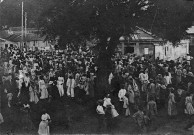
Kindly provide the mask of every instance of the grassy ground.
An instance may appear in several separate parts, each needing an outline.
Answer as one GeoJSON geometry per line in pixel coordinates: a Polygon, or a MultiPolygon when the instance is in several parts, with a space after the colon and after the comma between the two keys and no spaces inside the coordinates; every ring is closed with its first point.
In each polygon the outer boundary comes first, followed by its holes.
{"type": "MultiPolygon", "coordinates": [[[[96,118],[95,109],[92,105],[94,103],[90,102],[89,102],[83,105],[78,104],[71,101],[67,99],[63,99],[63,105],[66,111],[62,112],[61,119],[63,119],[67,122],[68,121],[69,128],[68,126],[62,124],[58,125],[51,125],[51,134],[83,134],[100,133],[97,130],[98,123],[96,118]]],[[[187,118],[183,117],[183,118],[180,117],[175,119],[171,119],[167,116],[166,109],[159,110],[159,114],[155,121],[149,129],[148,133],[146,134],[153,135],[189,135],[193,132],[189,131],[184,131],[183,129],[188,122],[189,122],[187,118]]],[[[117,122],[117,124],[112,131],[108,132],[106,130],[101,133],[116,134],[140,134],[142,133],[138,127],[137,127],[132,118],[133,117],[126,117],[122,115],[114,122],[117,122]]],[[[27,131],[22,129],[22,126],[19,121],[16,121],[14,125],[12,125],[10,125],[14,123],[6,123],[3,125],[1,125],[1,133],[4,134],[11,128],[8,127],[12,126],[12,129],[14,129],[14,133],[17,134],[36,134],[38,130],[38,122],[35,122],[35,127],[32,131],[28,132],[27,131]]],[[[20,119],[22,118],[22,116],[14,112],[14,117],[20,119]]],[[[60,113],[54,113],[55,116],[59,114],[60,113]]],[[[7,109],[7,114],[9,113],[7,109]]],[[[40,120],[36,120],[34,121],[38,121],[40,120]]],[[[51,118],[52,120],[52,115],[51,118]]]]}

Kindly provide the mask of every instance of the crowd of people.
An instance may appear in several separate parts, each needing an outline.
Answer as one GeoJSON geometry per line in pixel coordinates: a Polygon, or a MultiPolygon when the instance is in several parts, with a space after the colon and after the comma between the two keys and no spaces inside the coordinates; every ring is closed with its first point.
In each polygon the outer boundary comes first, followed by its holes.
{"type": "MultiPolygon", "coordinates": [[[[95,96],[98,67],[95,61],[96,57],[90,50],[86,49],[72,50],[70,47],[65,50],[58,50],[50,52],[44,51],[22,51],[18,48],[12,48],[10,47],[6,49],[8,60],[4,64],[4,74],[2,78],[3,87],[3,95],[5,99],[2,106],[5,106],[9,108],[19,108],[18,112],[22,112],[23,116],[22,122],[26,130],[32,129],[34,124],[31,119],[30,110],[38,104],[41,104],[41,109],[38,132],[41,135],[46,135],[50,133],[49,125],[51,124],[52,117],[49,111],[52,107],[47,104],[60,103],[63,97],[68,97],[72,101],[79,103],[83,103],[87,100],[92,100],[95,96]]],[[[108,78],[109,91],[105,93],[104,98],[98,100],[96,110],[98,117],[98,131],[101,131],[104,126],[110,131],[116,124],[117,118],[120,116],[133,117],[138,126],[143,130],[149,125],[153,125],[158,113],[158,110],[165,109],[170,118],[175,118],[176,116],[185,114],[191,117],[194,113],[193,103],[194,85],[194,77],[191,66],[187,60],[177,61],[164,61],[157,59],[155,61],[151,61],[143,57],[139,58],[134,55],[126,55],[119,58],[116,56],[112,59],[113,65],[113,69],[108,78]]],[[[0,116],[0,123],[3,123],[3,112],[0,116]]]]}
{"type": "MultiPolygon", "coordinates": [[[[115,67],[109,77],[109,83],[111,87],[111,92],[102,99],[99,100],[98,103],[97,111],[99,115],[99,128],[102,128],[103,123],[113,128],[116,120],[119,115],[126,116],[126,117],[130,116],[134,119],[141,130],[145,131],[150,127],[154,125],[156,119],[158,114],[158,110],[162,110],[165,109],[169,117],[173,119],[182,116],[189,116],[189,119],[193,114],[193,95],[194,77],[190,63],[190,62],[185,59],[174,61],[165,61],[157,59],[153,62],[148,59],[144,59],[144,57],[140,59],[133,57],[129,57],[125,56],[125,58],[115,59],[115,67]],[[115,103],[114,97],[117,97],[119,104],[115,103]],[[108,122],[112,120],[112,123],[108,122]],[[111,113],[108,112],[111,110],[111,113]]],[[[191,123],[185,127],[185,131],[192,127],[193,123],[191,123]]]]}
{"type": "Polygon", "coordinates": [[[4,74],[2,78],[2,82],[4,87],[4,92],[3,94],[5,98],[4,102],[8,102],[2,105],[11,108],[19,108],[20,112],[22,112],[28,117],[25,117],[23,122],[26,128],[30,129],[33,127],[27,125],[33,125],[29,113],[33,106],[40,105],[41,103],[42,112],[41,110],[42,115],[38,133],[41,134],[48,133],[48,119],[50,119],[48,112],[50,108],[51,103],[60,104],[65,96],[69,97],[72,101],[76,101],[78,103],[82,103],[86,101],[86,99],[90,99],[94,98],[95,79],[97,71],[97,67],[94,63],[94,57],[91,52],[86,49],[84,50],[74,51],[70,48],[65,50],[58,50],[53,52],[41,51],[22,51],[18,48],[8,48],[4,54],[7,57],[9,57],[8,61],[4,61],[4,74]]]}

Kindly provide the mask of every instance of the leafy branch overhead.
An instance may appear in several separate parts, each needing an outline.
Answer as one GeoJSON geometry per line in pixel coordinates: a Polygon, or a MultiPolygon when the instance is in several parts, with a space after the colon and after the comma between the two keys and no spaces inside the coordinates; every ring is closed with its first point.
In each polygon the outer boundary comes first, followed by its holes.
{"type": "Polygon", "coordinates": [[[193,1],[181,0],[13,0],[4,0],[0,5],[0,17],[1,19],[0,24],[1,28],[6,25],[12,27],[21,25],[21,2],[24,1],[24,11],[28,13],[28,27],[40,27],[47,36],[52,39],[56,36],[60,36],[63,41],[61,42],[62,44],[73,41],[78,40],[78,42],[81,40],[93,37],[98,38],[115,36],[128,35],[134,31],[136,25],[142,27],[163,38],[174,42],[178,41],[185,36],[185,30],[192,25],[194,11],[193,10],[193,1]]]}
{"type": "Polygon", "coordinates": [[[88,38],[92,36],[96,36],[96,37],[100,38],[105,36],[107,38],[113,35],[121,36],[124,34],[128,34],[132,32],[134,27],[136,26],[136,22],[145,12],[153,3],[147,0],[74,0],[69,2],[65,1],[62,7],[62,3],[56,2],[56,7],[53,7],[53,9],[49,9],[49,11],[44,13],[43,16],[44,18],[42,23],[44,28],[47,33],[59,35],[64,38],[68,41],[79,39],[78,37],[83,37],[88,38]]]}

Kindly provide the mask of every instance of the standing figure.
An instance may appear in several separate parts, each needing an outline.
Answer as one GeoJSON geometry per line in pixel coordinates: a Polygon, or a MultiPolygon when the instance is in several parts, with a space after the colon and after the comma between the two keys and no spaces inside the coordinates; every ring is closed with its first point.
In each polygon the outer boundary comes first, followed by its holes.
{"type": "Polygon", "coordinates": [[[53,68],[51,68],[49,74],[49,80],[52,80],[54,78],[55,74],[55,71],[54,73],[53,68]]]}
{"type": "Polygon", "coordinates": [[[144,115],[143,108],[144,107],[139,107],[137,112],[133,115],[133,117],[135,120],[135,121],[142,131],[145,127],[144,115]]]}
{"type": "Polygon", "coordinates": [[[170,72],[166,72],[164,76],[165,86],[169,86],[167,85],[172,84],[171,78],[172,80],[171,73],[170,72]]]}
{"type": "Polygon", "coordinates": [[[60,96],[60,97],[64,96],[64,84],[63,86],[64,82],[64,77],[59,76],[58,79],[57,83],[59,84],[57,85],[60,96]]]}
{"type": "Polygon", "coordinates": [[[176,105],[175,96],[173,90],[175,89],[171,88],[170,91],[168,103],[168,114],[169,116],[173,116],[177,115],[176,105]]]}
{"type": "Polygon", "coordinates": [[[105,118],[104,120],[105,112],[103,106],[103,100],[98,100],[97,105],[98,103],[97,109],[96,107],[96,111],[98,115],[97,119],[98,117],[98,131],[101,131],[105,124],[104,123],[105,118]]]}
{"type": "Polygon", "coordinates": [[[194,109],[192,103],[193,103],[192,98],[193,100],[193,94],[190,94],[190,95],[186,97],[185,102],[186,107],[185,112],[185,113],[189,115],[193,115],[194,113],[194,109]]]}
{"type": "Polygon", "coordinates": [[[0,123],[1,125],[4,121],[2,114],[0,112],[0,123]]]}
{"type": "Polygon", "coordinates": [[[182,73],[181,66],[179,65],[176,71],[176,85],[178,85],[182,80],[182,73]]]}
{"type": "Polygon", "coordinates": [[[41,135],[50,135],[50,130],[49,125],[50,119],[51,121],[49,114],[46,113],[46,111],[44,111],[41,117],[41,121],[42,120],[39,125],[38,134],[41,135]]]}
{"type": "Polygon", "coordinates": [[[66,83],[67,89],[67,96],[69,96],[73,98],[74,98],[74,91],[75,85],[75,81],[72,76],[73,75],[69,76],[69,77],[66,83]]]}
{"type": "Polygon", "coordinates": [[[26,73],[24,79],[25,84],[26,88],[28,88],[30,83],[30,78],[28,73],[26,73]]]}
{"type": "Polygon", "coordinates": [[[40,75],[40,79],[38,83],[39,85],[39,91],[41,94],[40,100],[41,99],[47,99],[48,97],[48,93],[45,82],[42,75],[41,77],[40,75]]]}

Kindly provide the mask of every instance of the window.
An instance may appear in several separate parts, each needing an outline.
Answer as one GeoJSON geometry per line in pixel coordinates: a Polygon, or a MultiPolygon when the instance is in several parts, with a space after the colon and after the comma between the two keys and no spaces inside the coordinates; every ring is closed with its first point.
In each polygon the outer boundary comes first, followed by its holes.
{"type": "Polygon", "coordinates": [[[128,46],[126,47],[125,48],[125,54],[130,53],[134,53],[134,47],[128,46]]]}
{"type": "Polygon", "coordinates": [[[5,44],[5,48],[8,48],[8,44],[5,44]]]}
{"type": "Polygon", "coordinates": [[[149,54],[149,48],[144,48],[144,54],[149,54]]]}

